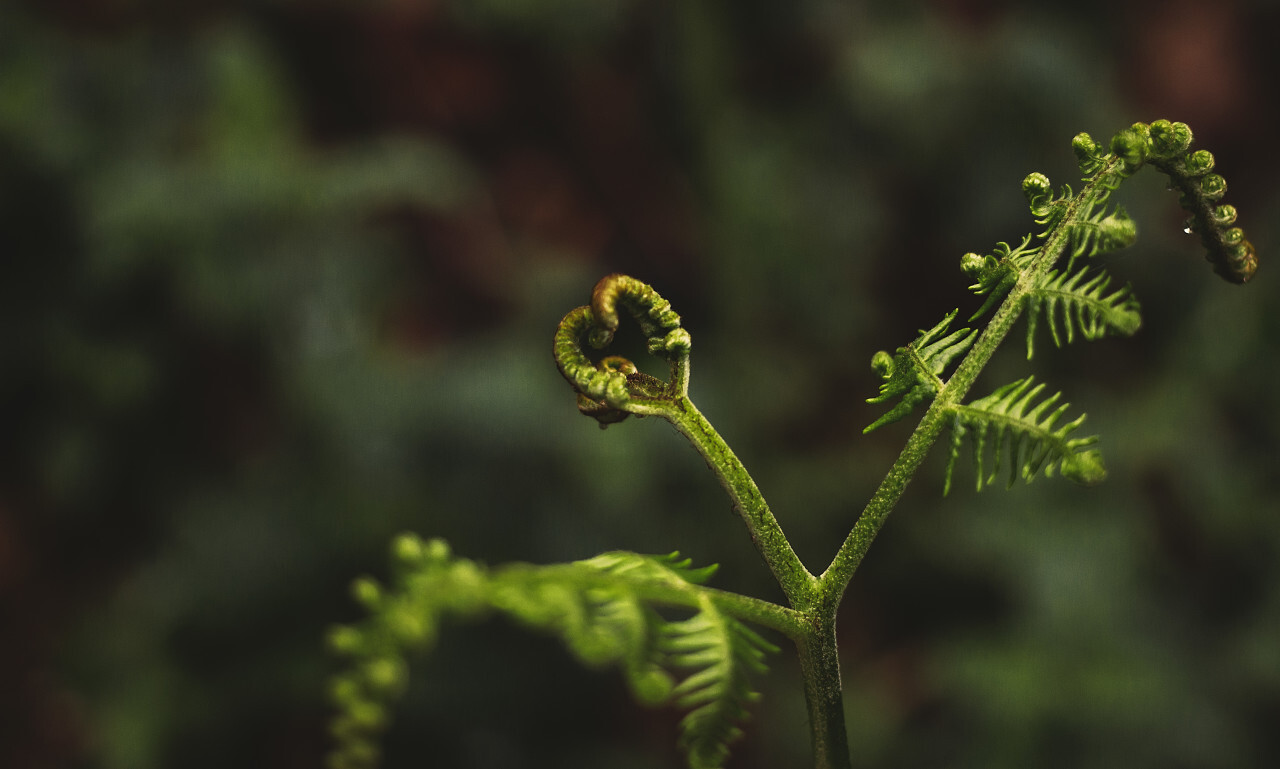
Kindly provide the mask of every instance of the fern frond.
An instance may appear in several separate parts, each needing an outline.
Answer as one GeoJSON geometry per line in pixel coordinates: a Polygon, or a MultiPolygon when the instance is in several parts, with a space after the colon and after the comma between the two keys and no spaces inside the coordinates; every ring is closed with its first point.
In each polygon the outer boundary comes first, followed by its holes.
{"type": "Polygon", "coordinates": [[[1070,422],[1059,424],[1070,404],[1059,403],[1061,392],[1039,400],[1044,384],[1034,384],[1033,377],[1027,377],[1000,388],[988,396],[952,409],[952,443],[943,492],[949,491],[953,470],[966,435],[972,439],[977,490],[994,482],[1001,470],[1004,455],[1008,458],[1009,487],[1020,477],[1029,483],[1042,469],[1046,476],[1052,476],[1056,468],[1066,478],[1088,485],[1100,482],[1106,475],[1098,450],[1088,448],[1098,441],[1096,436],[1077,438],[1070,437],[1086,418],[1082,415],[1070,422]],[[988,448],[992,454],[993,464],[989,475],[986,470],[988,448]]]}
{"type": "Polygon", "coordinates": [[[1087,216],[1070,228],[1070,249],[1068,253],[1068,270],[1077,258],[1090,257],[1115,251],[1132,245],[1136,240],[1137,232],[1135,223],[1128,215],[1123,207],[1117,206],[1109,215],[1103,207],[1087,216]]]}
{"type": "Polygon", "coordinates": [[[678,550],[665,555],[643,555],[626,551],[610,551],[577,563],[615,575],[626,576],[640,580],[649,580],[663,582],[680,582],[703,586],[718,570],[718,563],[698,568],[691,568],[692,559],[687,558],[681,559],[678,550]]]}
{"type": "Polygon", "coordinates": [[[635,699],[650,706],[672,701],[689,712],[682,724],[681,740],[693,768],[719,767],[746,714],[746,706],[757,697],[746,676],[762,671],[764,654],[777,649],[720,608],[704,585],[717,567],[694,568],[676,552],[661,557],[614,551],[584,561],[546,566],[516,564],[491,570],[470,560],[454,557],[444,541],[423,542],[413,535],[403,535],[392,545],[396,566],[389,590],[368,578],[358,579],[353,592],[371,614],[361,624],[333,629],[329,646],[350,660],[349,669],[332,680],[331,694],[339,713],[330,726],[337,743],[329,764],[342,769],[368,769],[378,762],[377,738],[388,724],[390,708],[408,684],[406,653],[430,647],[446,619],[474,617],[496,610],[529,627],[559,636],[575,656],[592,667],[615,665],[622,669],[635,699]],[[688,606],[697,612],[687,620],[671,621],[655,610],[658,605],[688,606]],[[677,673],[695,669],[677,685],[677,673]]]}
{"type": "Polygon", "coordinates": [[[1179,191],[1179,204],[1191,215],[1185,231],[1198,234],[1216,273],[1231,282],[1241,284],[1249,281],[1256,272],[1258,261],[1256,252],[1240,228],[1234,226],[1237,216],[1235,207],[1219,204],[1226,191],[1226,183],[1222,176],[1212,173],[1214,156],[1206,150],[1190,151],[1193,135],[1186,123],[1157,120],[1149,124],[1136,123],[1112,136],[1109,155],[1086,133],[1079,134],[1073,142],[1082,173],[1091,176],[1104,166],[1108,156],[1124,161],[1117,165],[1106,187],[1110,189],[1148,162],[1170,177],[1171,189],[1179,191]]]}
{"type": "Polygon", "coordinates": [[[1211,172],[1215,162],[1212,154],[1206,150],[1188,151],[1193,139],[1190,129],[1183,123],[1158,120],[1150,124],[1147,132],[1150,150],[1149,162],[1169,177],[1173,188],[1180,192],[1179,203],[1190,215],[1185,229],[1198,234],[1216,273],[1232,283],[1242,284],[1251,280],[1257,269],[1257,254],[1241,229],[1234,226],[1238,213],[1232,205],[1219,204],[1227,189],[1225,179],[1211,172]]]}
{"type": "Polygon", "coordinates": [[[959,310],[954,309],[939,324],[928,330],[921,330],[917,339],[891,356],[885,351],[878,352],[873,358],[872,365],[884,380],[876,397],[867,399],[867,403],[879,404],[900,396],[902,401],[863,430],[866,433],[905,417],[916,404],[934,397],[943,384],[940,377],[952,360],[967,351],[975,339],[971,329],[963,328],[948,334],[949,327],[959,310]]]}
{"type": "Polygon", "coordinates": [[[998,243],[992,254],[984,256],[972,253],[965,254],[961,261],[961,269],[976,283],[969,287],[977,295],[987,297],[983,305],[969,318],[969,323],[977,320],[999,301],[1014,285],[1024,270],[1028,268],[1039,252],[1039,248],[1030,246],[1032,235],[1027,234],[1016,249],[1004,242],[998,243]]]}
{"type": "Polygon", "coordinates": [[[1069,185],[1063,185],[1056,196],[1048,177],[1041,173],[1034,172],[1023,178],[1022,189],[1032,215],[1037,223],[1046,226],[1046,231],[1041,233],[1041,238],[1066,215],[1068,207],[1074,196],[1069,185]]]}
{"type": "Polygon", "coordinates": [[[708,598],[703,597],[697,614],[685,621],[668,623],[664,645],[674,667],[694,669],[673,691],[678,707],[690,709],[681,722],[680,746],[686,754],[690,769],[721,769],[729,754],[729,745],[743,734],[738,724],[748,716],[747,706],[759,698],[750,681],[750,676],[767,670],[764,660],[767,653],[779,651],[776,647],[735,619],[723,613],[708,598]]]}
{"type": "Polygon", "coordinates": [[[1103,271],[1095,271],[1091,274],[1085,268],[1071,272],[1050,271],[1026,294],[1024,302],[1027,320],[1027,359],[1033,358],[1035,335],[1042,310],[1055,346],[1062,347],[1064,336],[1067,343],[1073,342],[1076,330],[1087,340],[1097,340],[1109,332],[1125,336],[1131,336],[1141,325],[1140,308],[1128,285],[1109,294],[1105,293],[1110,283],[1110,276],[1103,271]]]}

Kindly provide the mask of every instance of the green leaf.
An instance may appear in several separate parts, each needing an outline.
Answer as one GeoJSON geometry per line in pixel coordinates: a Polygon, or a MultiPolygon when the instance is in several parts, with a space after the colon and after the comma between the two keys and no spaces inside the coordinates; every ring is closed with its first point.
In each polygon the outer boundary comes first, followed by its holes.
{"type": "Polygon", "coordinates": [[[674,666],[694,669],[673,691],[678,707],[690,709],[681,722],[680,746],[685,751],[690,769],[720,769],[729,754],[729,745],[742,735],[739,725],[748,715],[747,706],[760,697],[749,682],[752,675],[767,670],[764,660],[767,653],[779,651],[776,647],[735,619],[719,611],[709,598],[703,597],[697,614],[685,621],[668,623],[664,645],[674,666]]]}
{"type": "Polygon", "coordinates": [[[718,569],[718,563],[695,569],[690,566],[692,559],[681,559],[678,550],[663,556],[651,555],[642,555],[625,551],[610,551],[577,563],[616,575],[624,575],[638,581],[652,580],[700,585],[705,584],[718,569]]]}
{"type": "Polygon", "coordinates": [[[1108,215],[1104,208],[1092,213],[1070,228],[1071,248],[1069,256],[1068,269],[1078,257],[1091,257],[1115,251],[1130,246],[1136,241],[1137,233],[1136,226],[1123,207],[1117,207],[1108,215]]]}
{"type": "Polygon", "coordinates": [[[1004,455],[1008,457],[1009,487],[1020,477],[1029,482],[1041,471],[1051,477],[1057,468],[1064,477],[1089,486],[1104,479],[1106,474],[1099,451],[1090,448],[1097,440],[1096,436],[1073,438],[1069,436],[1084,422],[1084,415],[1064,424],[1058,425],[1070,404],[1058,403],[1061,393],[1037,401],[1045,386],[1028,377],[999,388],[990,395],[968,404],[952,407],[952,444],[945,478],[944,493],[949,491],[954,467],[966,436],[972,438],[977,489],[994,482],[1000,472],[1004,455]],[[990,474],[986,472],[988,448],[995,459],[990,474]]]}
{"type": "Polygon", "coordinates": [[[906,347],[899,348],[893,356],[881,350],[873,359],[872,366],[884,378],[878,395],[866,401],[876,405],[901,396],[902,401],[863,430],[867,433],[905,417],[916,404],[934,397],[943,384],[940,377],[952,360],[967,351],[976,337],[968,327],[948,334],[948,329],[959,310],[954,310],[930,330],[921,330],[920,336],[906,347]]]}
{"type": "Polygon", "coordinates": [[[1073,342],[1077,330],[1087,340],[1097,340],[1109,332],[1124,336],[1132,335],[1141,325],[1140,308],[1128,285],[1109,294],[1105,293],[1111,279],[1104,271],[1096,271],[1091,274],[1084,268],[1073,272],[1060,274],[1056,271],[1047,272],[1042,280],[1026,294],[1024,302],[1027,314],[1027,358],[1032,359],[1034,350],[1034,337],[1042,310],[1055,346],[1061,347],[1064,339],[1068,343],[1073,342]]]}
{"type": "Polygon", "coordinates": [[[445,619],[474,617],[497,610],[531,628],[559,636],[578,659],[591,667],[619,666],[636,700],[652,706],[672,701],[689,712],[682,722],[681,744],[695,768],[719,767],[747,714],[746,705],[757,697],[746,677],[764,670],[764,653],[777,649],[717,606],[705,584],[717,566],[695,568],[677,552],[656,556],[617,551],[574,563],[537,566],[521,563],[490,569],[469,560],[454,557],[443,540],[424,541],[404,534],[393,544],[393,583],[387,588],[367,577],[357,580],[352,593],[371,613],[361,624],[336,628],[329,634],[332,651],[349,659],[348,669],[331,681],[331,697],[339,712],[330,724],[335,743],[330,764],[343,769],[367,769],[377,764],[377,739],[389,724],[391,707],[408,685],[407,652],[429,648],[445,619]],[[656,611],[658,605],[689,607],[697,612],[687,620],[671,621],[656,611]],[[676,673],[694,669],[677,686],[676,673]]]}
{"type": "Polygon", "coordinates": [[[1028,268],[1040,251],[1040,247],[1030,247],[1032,236],[1027,234],[1016,249],[1003,242],[999,243],[992,254],[985,256],[970,253],[963,256],[961,262],[962,270],[976,283],[969,288],[978,295],[988,297],[983,305],[969,318],[970,323],[981,317],[1013,287],[1024,270],[1028,268]]]}

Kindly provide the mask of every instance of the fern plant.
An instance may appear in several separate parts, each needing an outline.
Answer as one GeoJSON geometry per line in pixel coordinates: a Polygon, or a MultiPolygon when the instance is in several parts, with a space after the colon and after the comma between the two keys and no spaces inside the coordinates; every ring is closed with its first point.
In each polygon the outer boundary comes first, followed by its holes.
{"type": "Polygon", "coordinates": [[[578,409],[605,427],[634,415],[660,417],[682,432],[716,475],[788,602],[784,605],[711,588],[715,565],[697,568],[676,553],[657,556],[615,551],[570,564],[487,567],[452,554],[447,543],[406,534],[394,540],[391,584],[361,578],[353,594],[370,612],[363,622],[333,629],[329,645],[349,662],[332,684],[335,769],[360,769],[377,763],[379,734],[388,724],[391,706],[407,685],[407,654],[429,648],[446,619],[475,619],[499,612],[535,630],[556,635],[585,665],[618,667],[639,703],[672,705],[684,712],[678,740],[691,769],[722,768],[758,694],[753,683],[777,648],[751,626],[785,635],[797,648],[804,682],[815,768],[849,768],[835,623],[842,595],[887,516],[943,432],[951,433],[944,491],[948,491],[968,438],[978,490],[1006,474],[1008,484],[1056,473],[1082,484],[1098,483],[1106,474],[1096,437],[1078,434],[1085,417],[1029,375],[973,400],[967,397],[982,370],[1022,315],[1027,318],[1027,358],[1042,323],[1055,345],[1134,333],[1140,323],[1139,306],[1129,286],[1116,289],[1092,258],[1134,243],[1137,228],[1122,208],[1109,206],[1112,191],[1147,164],[1169,176],[1216,272],[1232,283],[1246,283],[1257,269],[1256,253],[1235,224],[1236,209],[1220,202],[1226,188],[1207,151],[1190,151],[1191,133],[1185,124],[1161,120],[1124,129],[1104,149],[1085,133],[1073,141],[1083,181],[1080,191],[1053,188],[1043,174],[1027,175],[1022,187],[1040,232],[1025,235],[1016,247],[1000,242],[989,255],[964,254],[960,266],[985,302],[968,322],[987,317],[983,328],[954,327],[957,309],[895,352],[876,352],[871,365],[884,381],[869,402],[889,407],[865,432],[904,418],[920,405],[926,412],[826,569],[815,574],[800,561],[760,491],[736,456],[689,398],[691,338],[674,309],[653,288],[632,277],[611,274],[597,283],[589,304],[568,312],[554,334],[554,362],[577,396],[578,409]],[[608,349],[625,313],[648,338],[648,351],[668,363],[668,379],[647,375],[623,357],[587,351],[608,349]]]}

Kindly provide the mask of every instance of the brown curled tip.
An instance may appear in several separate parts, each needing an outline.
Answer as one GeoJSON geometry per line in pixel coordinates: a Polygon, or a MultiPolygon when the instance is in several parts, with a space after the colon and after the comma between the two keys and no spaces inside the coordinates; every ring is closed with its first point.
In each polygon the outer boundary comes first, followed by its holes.
{"type": "Polygon", "coordinates": [[[625,357],[616,355],[611,355],[600,360],[600,367],[607,371],[623,373],[628,375],[638,373],[638,368],[634,363],[625,357]]]}
{"type": "Polygon", "coordinates": [[[627,275],[616,273],[605,276],[597,283],[592,292],[591,309],[595,328],[590,340],[595,347],[602,348],[608,344],[619,325],[618,305],[624,306],[640,326],[645,336],[651,339],[664,336],[672,330],[680,327],[680,317],[666,300],[648,284],[627,275]]]}
{"type": "Polygon", "coordinates": [[[610,332],[617,331],[619,320],[616,307],[619,293],[625,288],[626,284],[636,280],[620,273],[613,273],[601,278],[593,288],[590,305],[596,325],[610,332]]]}

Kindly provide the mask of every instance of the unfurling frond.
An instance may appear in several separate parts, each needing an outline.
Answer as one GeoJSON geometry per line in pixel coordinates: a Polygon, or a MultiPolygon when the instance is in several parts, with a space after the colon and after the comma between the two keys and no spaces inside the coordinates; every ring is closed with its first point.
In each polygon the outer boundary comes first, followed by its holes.
{"type": "Polygon", "coordinates": [[[1054,194],[1052,185],[1048,177],[1042,173],[1034,172],[1025,177],[1022,183],[1022,189],[1030,210],[1037,223],[1052,227],[1065,216],[1073,195],[1069,186],[1063,186],[1057,195],[1054,194]]]}
{"type": "Polygon", "coordinates": [[[334,628],[329,637],[332,649],[350,660],[349,670],[335,677],[331,689],[339,714],[331,724],[336,746],[329,765],[343,769],[366,769],[377,763],[377,739],[389,721],[390,707],[405,689],[409,673],[404,654],[431,646],[443,621],[498,611],[534,629],[558,635],[574,655],[590,666],[617,666],[624,672],[635,699],[651,706],[671,701],[687,712],[680,740],[694,769],[719,768],[755,694],[746,677],[764,670],[763,656],[776,648],[720,609],[703,586],[717,567],[694,568],[676,552],[662,557],[612,551],[585,561],[547,566],[516,564],[492,570],[452,555],[444,541],[423,542],[413,535],[403,535],[394,542],[395,581],[388,589],[367,578],[357,580],[354,593],[371,615],[358,625],[334,628]],[[696,612],[691,618],[674,622],[660,615],[656,605],[686,606],[696,612]]]}
{"type": "Polygon", "coordinates": [[[867,403],[878,404],[900,396],[902,401],[866,428],[864,434],[905,417],[916,404],[934,397],[943,384],[941,376],[951,361],[968,350],[975,339],[970,328],[963,328],[948,334],[948,328],[959,310],[954,310],[930,330],[921,330],[921,336],[906,347],[899,348],[893,356],[882,350],[873,357],[872,366],[883,379],[878,396],[868,399],[867,403]]]}
{"type": "Polygon", "coordinates": [[[593,289],[591,309],[596,326],[591,335],[590,343],[599,350],[609,345],[619,325],[618,307],[622,306],[628,310],[648,339],[649,353],[670,359],[688,355],[691,345],[690,333],[681,328],[681,320],[668,301],[649,285],[627,275],[611,274],[601,279],[593,289]]]}
{"type": "Polygon", "coordinates": [[[1097,440],[1096,436],[1081,438],[1069,437],[1085,419],[1084,414],[1070,422],[1058,425],[1070,404],[1059,403],[1060,392],[1038,401],[1044,388],[1043,384],[1033,385],[1033,377],[1028,377],[1000,388],[986,397],[951,409],[952,443],[943,492],[949,491],[953,470],[966,435],[972,439],[977,490],[995,481],[1007,456],[1010,487],[1020,477],[1029,483],[1041,470],[1049,477],[1058,469],[1064,477],[1088,485],[1099,482],[1106,477],[1099,451],[1090,448],[1097,440]],[[987,473],[988,449],[993,457],[992,469],[987,473]]]}
{"type": "Polygon", "coordinates": [[[969,287],[976,294],[987,297],[985,302],[968,320],[972,322],[982,316],[1012,288],[1024,270],[1028,268],[1040,249],[1030,246],[1032,236],[1027,234],[1016,249],[1004,242],[998,243],[992,254],[984,256],[969,252],[961,258],[961,267],[967,276],[976,282],[969,287]]]}
{"type": "MultiPolygon", "coordinates": [[[[1245,283],[1252,278],[1257,268],[1257,254],[1241,229],[1234,226],[1238,214],[1233,206],[1219,204],[1226,191],[1226,183],[1222,176],[1212,173],[1214,156],[1206,150],[1191,151],[1192,132],[1185,123],[1157,120],[1150,124],[1138,123],[1116,134],[1111,141],[1111,154],[1122,160],[1123,175],[1129,175],[1148,162],[1169,177],[1173,188],[1180,193],[1179,203],[1191,215],[1186,230],[1198,234],[1217,273],[1231,283],[1245,283]]],[[[1107,157],[1088,134],[1079,134],[1074,143],[1082,172],[1090,175],[1103,166],[1107,157]]]]}
{"type": "Polygon", "coordinates": [[[1087,340],[1095,340],[1109,333],[1127,336],[1132,335],[1141,324],[1140,308],[1128,285],[1109,294],[1105,292],[1110,283],[1110,278],[1105,272],[1081,269],[1060,275],[1057,271],[1049,271],[1025,296],[1027,327],[1027,358],[1032,359],[1035,334],[1042,309],[1055,347],[1072,342],[1077,330],[1087,340]]]}
{"type": "Polygon", "coordinates": [[[620,274],[611,274],[601,279],[594,288],[590,305],[576,308],[565,315],[556,330],[553,345],[553,355],[560,372],[576,391],[579,411],[597,420],[602,428],[636,414],[661,413],[662,405],[684,395],[688,386],[688,359],[691,348],[691,336],[681,325],[681,318],[656,290],[635,278],[620,274]],[[641,372],[634,363],[620,356],[608,355],[595,362],[583,348],[584,340],[597,350],[611,345],[620,322],[619,307],[628,312],[648,339],[648,352],[669,362],[672,379],[665,381],[641,372]]]}
{"type": "Polygon", "coordinates": [[[718,570],[718,563],[696,568],[691,567],[692,559],[681,559],[678,551],[663,555],[642,555],[625,551],[611,551],[577,563],[612,574],[640,581],[659,582],[683,582],[695,585],[704,585],[718,570]]]}
{"type": "Polygon", "coordinates": [[[667,624],[664,646],[674,667],[694,670],[673,691],[677,706],[690,710],[682,720],[680,744],[687,756],[690,769],[721,769],[729,753],[728,746],[742,735],[739,725],[748,715],[747,706],[760,697],[751,686],[751,676],[766,671],[765,654],[778,651],[776,647],[732,617],[721,612],[708,598],[703,597],[698,613],[689,619],[667,624]]]}

